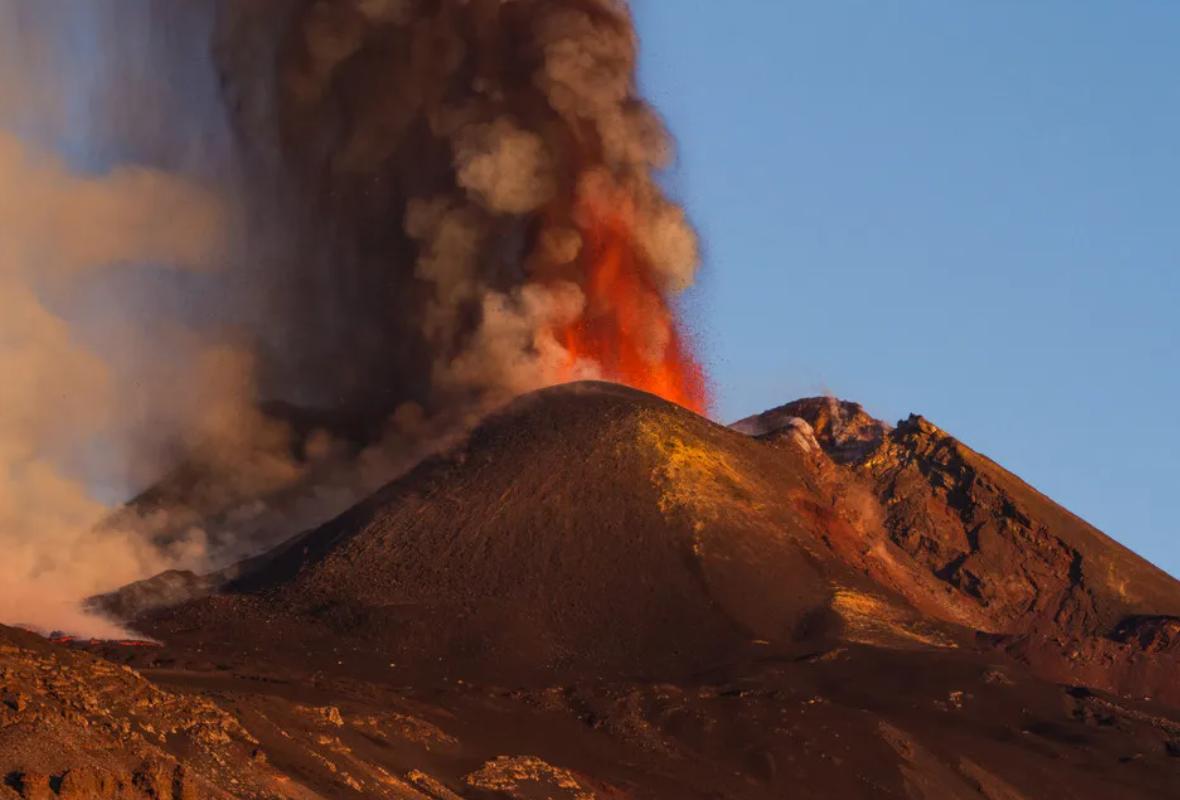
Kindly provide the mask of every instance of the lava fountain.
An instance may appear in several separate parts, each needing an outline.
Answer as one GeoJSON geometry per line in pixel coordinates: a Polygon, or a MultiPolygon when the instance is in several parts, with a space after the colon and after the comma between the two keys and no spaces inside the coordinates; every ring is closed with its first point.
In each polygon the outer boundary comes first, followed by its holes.
{"type": "Polygon", "coordinates": [[[589,361],[599,366],[603,378],[654,394],[704,415],[709,409],[709,397],[705,375],[683,332],[669,291],[661,286],[660,278],[638,242],[636,204],[623,188],[588,193],[579,199],[573,217],[583,241],[579,260],[585,303],[583,314],[558,332],[556,337],[568,351],[568,371],[572,374],[577,364],[589,361]]]}

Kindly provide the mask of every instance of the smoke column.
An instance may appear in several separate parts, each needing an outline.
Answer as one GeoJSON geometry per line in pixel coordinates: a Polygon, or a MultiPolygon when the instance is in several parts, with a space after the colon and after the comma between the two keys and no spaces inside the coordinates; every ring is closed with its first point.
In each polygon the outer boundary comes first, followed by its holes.
{"type": "MultiPolygon", "coordinates": [[[[302,253],[324,254],[285,263],[285,345],[295,342],[301,368],[312,367],[318,387],[358,412],[384,414],[408,398],[433,409],[471,400],[493,401],[541,386],[583,377],[603,377],[647,389],[700,411],[708,407],[704,381],[675,318],[672,298],[691,284],[698,262],[696,237],[679,207],[666,199],[653,176],[671,160],[671,143],[655,113],[639,98],[635,84],[636,38],[627,7],[616,0],[322,0],[315,2],[224,4],[219,54],[245,146],[273,159],[287,196],[296,195],[302,253]],[[255,55],[274,53],[274,69],[258,70],[255,55]],[[301,341],[298,329],[316,331],[316,342],[301,341]]],[[[288,363],[280,363],[276,374],[285,395],[307,389],[308,380],[288,363]]]]}
{"type": "Polygon", "coordinates": [[[0,8],[0,393],[0,545],[15,556],[0,592],[0,620],[109,636],[118,629],[78,610],[78,600],[171,567],[207,571],[252,554],[334,514],[519,393],[570,380],[601,377],[646,389],[701,412],[709,407],[704,377],[675,315],[675,297],[692,283],[698,260],[696,237],[679,207],[665,197],[655,178],[672,156],[669,138],[635,86],[636,37],[626,5],[612,0],[209,0],[95,2],[7,0],[0,8]]]}

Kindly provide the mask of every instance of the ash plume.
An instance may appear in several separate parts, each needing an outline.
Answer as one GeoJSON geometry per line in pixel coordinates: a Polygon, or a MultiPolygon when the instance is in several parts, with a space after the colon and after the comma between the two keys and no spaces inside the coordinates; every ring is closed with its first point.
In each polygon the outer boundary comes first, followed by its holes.
{"type": "Polygon", "coordinates": [[[656,179],[673,155],[670,138],[635,86],[636,36],[626,4],[609,0],[198,0],[166,4],[132,0],[118,6],[47,0],[6,6],[0,17],[0,170],[0,213],[24,221],[19,235],[0,244],[1,325],[0,364],[17,380],[0,425],[0,537],[23,555],[15,590],[0,598],[0,619],[102,631],[102,624],[60,610],[23,620],[50,592],[62,605],[167,568],[210,570],[255,553],[342,510],[519,393],[575,379],[604,378],[634,385],[701,411],[709,406],[705,379],[676,316],[675,297],[692,283],[698,262],[697,239],[682,210],[665,196],[656,179]],[[53,202],[21,203],[30,193],[53,202]],[[60,517],[47,526],[39,508],[60,517]]]}
{"type": "Polygon", "coordinates": [[[638,95],[635,78],[637,40],[626,5],[612,0],[324,1],[269,4],[267,10],[224,4],[219,52],[229,94],[239,102],[238,128],[246,147],[272,156],[268,182],[289,187],[305,238],[298,249],[320,257],[293,258],[282,266],[289,291],[278,300],[288,330],[308,325],[320,336],[316,345],[276,353],[274,377],[283,394],[326,392],[353,412],[383,417],[406,400],[445,410],[462,402],[497,403],[520,391],[578,377],[604,376],[661,391],[702,410],[707,402],[701,376],[676,327],[670,299],[691,284],[698,263],[697,240],[681,209],[665,197],[654,177],[671,160],[672,146],[658,117],[638,95]],[[276,53],[273,72],[254,69],[257,52],[276,53]]]}

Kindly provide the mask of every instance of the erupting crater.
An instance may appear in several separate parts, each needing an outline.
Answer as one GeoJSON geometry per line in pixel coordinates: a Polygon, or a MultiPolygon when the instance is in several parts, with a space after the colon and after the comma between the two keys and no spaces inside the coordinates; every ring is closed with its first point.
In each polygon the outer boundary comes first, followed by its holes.
{"type": "Polygon", "coordinates": [[[668,291],[638,241],[635,200],[623,189],[616,188],[591,193],[580,200],[574,216],[582,238],[581,265],[584,277],[585,310],[581,316],[558,332],[557,338],[568,352],[566,381],[575,379],[577,366],[588,360],[599,366],[602,378],[645,391],[704,415],[711,405],[705,374],[684,333],[668,291]]]}

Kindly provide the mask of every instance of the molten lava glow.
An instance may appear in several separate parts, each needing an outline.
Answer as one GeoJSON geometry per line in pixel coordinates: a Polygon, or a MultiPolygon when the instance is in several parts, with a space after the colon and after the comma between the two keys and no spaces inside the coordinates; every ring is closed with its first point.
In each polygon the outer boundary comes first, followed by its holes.
{"type": "Polygon", "coordinates": [[[578,210],[578,223],[583,240],[582,263],[586,304],[582,317],[558,332],[557,337],[569,353],[570,371],[580,362],[590,360],[600,367],[603,378],[646,391],[703,414],[709,409],[709,397],[703,371],[684,339],[671,305],[636,242],[633,207],[625,198],[613,198],[613,202],[583,201],[578,210]]]}

